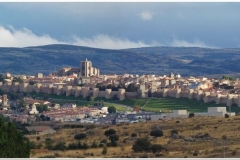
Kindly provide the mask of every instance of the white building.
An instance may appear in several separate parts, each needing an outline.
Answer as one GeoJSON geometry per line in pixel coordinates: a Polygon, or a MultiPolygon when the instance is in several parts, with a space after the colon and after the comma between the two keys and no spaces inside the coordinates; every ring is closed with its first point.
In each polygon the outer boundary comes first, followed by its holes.
{"type": "Polygon", "coordinates": [[[28,112],[30,113],[28,114],[39,114],[39,112],[37,111],[35,103],[32,105],[32,110],[28,112]]]}

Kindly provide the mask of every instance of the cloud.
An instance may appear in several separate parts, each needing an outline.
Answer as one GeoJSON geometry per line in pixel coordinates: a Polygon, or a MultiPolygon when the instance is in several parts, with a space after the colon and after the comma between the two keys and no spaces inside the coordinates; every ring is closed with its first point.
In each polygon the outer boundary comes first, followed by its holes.
{"type": "Polygon", "coordinates": [[[189,42],[184,40],[174,39],[169,45],[169,46],[176,47],[195,47],[210,48],[217,48],[215,47],[206,45],[204,42],[197,39],[193,42],[189,42]]]}
{"type": "Polygon", "coordinates": [[[161,45],[156,42],[152,42],[151,44],[147,44],[141,41],[135,42],[131,41],[127,39],[122,39],[115,37],[108,36],[108,35],[101,34],[96,36],[90,39],[88,38],[83,38],[83,39],[76,37],[74,39],[74,45],[86,46],[98,48],[118,49],[132,48],[147,47],[154,46],[158,46],[161,45]]]}
{"type": "Polygon", "coordinates": [[[68,44],[81,46],[85,46],[97,48],[112,49],[120,49],[133,48],[146,47],[155,46],[159,46],[160,44],[156,42],[152,42],[151,44],[147,44],[141,41],[139,41],[135,42],[128,39],[123,39],[102,34],[97,35],[91,38],[82,38],[75,36],[70,37],[68,41],[60,41],[46,34],[44,35],[39,36],[35,34],[30,30],[26,28],[20,29],[22,30],[17,30],[10,26],[7,28],[2,27],[4,26],[0,26],[0,47],[22,47],[35,46],[53,44],[68,44]]]}
{"type": "Polygon", "coordinates": [[[33,33],[32,32],[32,31],[26,28],[24,28],[20,30],[16,30],[11,26],[9,26],[9,29],[3,28],[5,27],[0,26],[0,47],[23,47],[40,45],[55,44],[66,44],[63,42],[61,42],[47,35],[38,36],[33,33]]]}
{"type": "Polygon", "coordinates": [[[143,11],[138,15],[140,16],[142,20],[147,21],[153,20],[152,19],[154,15],[154,13],[147,11],[143,11]]]}

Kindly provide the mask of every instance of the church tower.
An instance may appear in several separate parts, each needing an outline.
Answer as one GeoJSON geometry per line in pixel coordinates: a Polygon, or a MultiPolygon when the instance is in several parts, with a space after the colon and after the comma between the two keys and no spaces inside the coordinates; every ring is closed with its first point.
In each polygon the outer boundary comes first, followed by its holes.
{"type": "Polygon", "coordinates": [[[81,78],[82,76],[85,77],[90,77],[91,75],[92,62],[87,60],[87,57],[85,61],[81,61],[80,64],[80,74],[81,78]]]}

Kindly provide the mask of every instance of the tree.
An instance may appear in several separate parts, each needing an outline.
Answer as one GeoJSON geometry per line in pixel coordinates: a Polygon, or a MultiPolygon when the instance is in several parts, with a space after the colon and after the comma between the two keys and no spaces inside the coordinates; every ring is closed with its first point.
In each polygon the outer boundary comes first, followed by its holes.
{"type": "Polygon", "coordinates": [[[92,96],[90,96],[89,101],[93,102],[94,101],[94,97],[92,96]]]}
{"type": "Polygon", "coordinates": [[[22,99],[21,98],[18,104],[19,107],[21,108],[25,108],[26,106],[25,101],[22,99]]]}
{"type": "Polygon", "coordinates": [[[14,104],[12,102],[10,105],[11,110],[16,110],[16,108],[14,104]]]}
{"type": "Polygon", "coordinates": [[[21,132],[18,131],[12,122],[4,123],[4,122],[1,117],[0,120],[0,158],[29,158],[30,154],[30,143],[28,139],[26,138],[24,139],[21,133],[21,132]]]}
{"type": "Polygon", "coordinates": [[[4,91],[1,87],[0,90],[0,94],[1,96],[6,93],[5,90],[4,91]]]}
{"type": "Polygon", "coordinates": [[[132,147],[132,151],[133,150],[136,152],[149,152],[151,149],[151,142],[146,138],[138,138],[135,142],[132,147]]]}
{"type": "Polygon", "coordinates": [[[103,155],[106,155],[107,153],[107,148],[108,147],[104,146],[102,152],[103,155]]]}
{"type": "Polygon", "coordinates": [[[19,77],[14,77],[12,81],[12,82],[16,82],[23,83],[23,80],[19,77]]]}
{"type": "Polygon", "coordinates": [[[126,92],[136,92],[137,91],[137,87],[132,83],[128,85],[126,89],[126,92]]]}
{"type": "Polygon", "coordinates": [[[113,106],[109,106],[108,109],[108,113],[116,113],[116,108],[113,106]]]}
{"type": "Polygon", "coordinates": [[[0,82],[4,82],[4,77],[1,73],[0,76],[0,82]]]}
{"type": "Polygon", "coordinates": [[[106,130],[105,133],[106,136],[109,136],[116,133],[117,132],[113,129],[108,129],[110,130],[106,130]]]}
{"type": "Polygon", "coordinates": [[[153,129],[150,133],[151,136],[160,137],[164,136],[163,135],[163,134],[162,130],[158,129],[153,129]]]}
{"type": "Polygon", "coordinates": [[[191,118],[195,116],[195,114],[194,113],[190,113],[189,116],[189,118],[191,118]]]}

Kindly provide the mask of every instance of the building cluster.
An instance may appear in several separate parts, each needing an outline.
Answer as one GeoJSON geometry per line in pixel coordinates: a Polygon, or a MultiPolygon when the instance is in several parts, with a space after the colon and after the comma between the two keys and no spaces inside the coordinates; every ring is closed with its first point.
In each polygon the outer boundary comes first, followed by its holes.
{"type": "MultiPolygon", "coordinates": [[[[204,101],[206,103],[213,102],[222,105],[232,106],[234,104],[240,107],[240,84],[238,80],[212,79],[204,77],[182,77],[179,74],[175,75],[172,73],[169,75],[134,75],[130,74],[116,75],[100,75],[100,70],[92,66],[92,62],[87,60],[81,61],[79,68],[64,68],[45,77],[42,73],[38,73],[34,76],[27,76],[23,75],[19,76],[24,82],[16,82],[16,77],[11,75],[10,73],[6,73],[4,82],[0,82],[0,88],[8,92],[33,92],[49,94],[64,95],[68,96],[72,95],[76,97],[82,96],[84,98],[90,96],[94,98],[101,97],[105,97],[106,99],[117,98],[120,100],[136,98],[161,97],[169,97],[195,99],[204,101]]],[[[53,105],[48,101],[28,99],[24,99],[30,117],[23,117],[23,119],[33,119],[32,115],[39,114],[39,113],[35,105],[42,104],[46,105],[53,110],[42,113],[54,121],[72,121],[72,119],[83,119],[87,115],[92,117],[101,114],[104,109],[85,108],[80,107],[81,109],[74,104],[65,104],[61,106],[58,104],[53,105]]],[[[176,117],[173,115],[184,116],[188,116],[187,111],[175,111],[172,113],[165,114],[165,117],[176,117]]],[[[130,118],[132,113],[122,117],[118,115],[115,120],[117,122],[126,119],[136,121],[130,118]]],[[[224,113],[216,112],[211,112],[210,109],[208,113],[196,113],[196,115],[221,115],[224,113]]],[[[6,95],[1,97],[2,101],[2,106],[8,106],[6,95]]],[[[108,117],[100,116],[99,119],[108,117]]],[[[148,118],[152,116],[145,114],[148,118]]],[[[164,113],[160,115],[164,118],[164,113]]],[[[134,114],[134,117],[138,114],[134,114]]]]}

